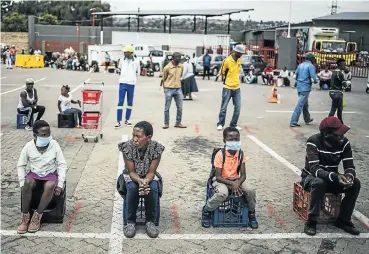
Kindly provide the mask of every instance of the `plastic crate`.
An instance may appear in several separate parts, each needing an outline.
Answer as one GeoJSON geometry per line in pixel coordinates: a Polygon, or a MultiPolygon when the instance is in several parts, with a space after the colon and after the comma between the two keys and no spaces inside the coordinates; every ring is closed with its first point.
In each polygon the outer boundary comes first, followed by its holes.
{"type": "MultiPolygon", "coordinates": [[[[139,199],[139,203],[136,214],[136,224],[139,225],[144,225],[146,221],[145,210],[144,198],[140,197],[139,199]]],[[[123,210],[123,215],[124,225],[128,224],[127,223],[128,215],[128,208],[125,197],[124,199],[123,210]]],[[[157,205],[157,212],[155,217],[154,224],[157,226],[159,226],[160,216],[160,199],[158,196],[157,205]]]]}
{"type": "Polygon", "coordinates": [[[82,122],[83,128],[88,129],[98,129],[100,122],[99,123],[101,114],[100,112],[84,112],[82,116],[82,122]]]}
{"type": "MultiPolygon", "coordinates": [[[[240,197],[235,197],[237,196],[230,195],[218,208],[213,211],[211,215],[212,223],[213,227],[248,227],[248,208],[244,196],[240,197]]],[[[210,178],[207,185],[207,199],[210,198],[214,195],[215,191],[214,187],[213,187],[210,178]]]]}
{"type": "Polygon", "coordinates": [[[74,114],[70,114],[62,113],[64,114],[59,113],[58,116],[58,128],[73,128],[75,127],[75,123],[74,114]]]}
{"type": "Polygon", "coordinates": [[[86,104],[98,104],[100,101],[100,99],[102,92],[101,90],[82,90],[83,103],[86,104]]]}
{"type": "Polygon", "coordinates": [[[17,114],[17,129],[24,129],[26,127],[27,123],[27,115],[21,114],[17,114]]]}
{"type": "MultiPolygon", "coordinates": [[[[323,202],[319,217],[316,220],[320,223],[328,223],[332,222],[336,220],[339,214],[342,198],[342,194],[326,193],[323,198],[323,202]]],[[[307,221],[308,217],[308,212],[310,204],[310,193],[304,190],[299,182],[294,183],[293,204],[293,209],[302,220],[307,221]]]]}

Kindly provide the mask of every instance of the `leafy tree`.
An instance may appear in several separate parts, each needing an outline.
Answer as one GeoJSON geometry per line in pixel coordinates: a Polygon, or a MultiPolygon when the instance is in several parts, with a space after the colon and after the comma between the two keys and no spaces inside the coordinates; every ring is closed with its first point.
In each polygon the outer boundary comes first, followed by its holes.
{"type": "Polygon", "coordinates": [[[27,32],[28,28],[28,20],[26,16],[21,14],[17,12],[12,12],[12,13],[5,16],[3,18],[1,26],[2,31],[7,32],[27,32]]]}
{"type": "Polygon", "coordinates": [[[50,25],[57,25],[58,23],[57,17],[51,14],[44,14],[40,16],[39,17],[39,24],[50,25]]]}

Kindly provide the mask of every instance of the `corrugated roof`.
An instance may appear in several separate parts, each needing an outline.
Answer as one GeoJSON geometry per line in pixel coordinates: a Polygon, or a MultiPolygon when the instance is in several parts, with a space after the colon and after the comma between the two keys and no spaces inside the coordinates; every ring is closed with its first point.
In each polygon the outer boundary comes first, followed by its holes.
{"type": "Polygon", "coordinates": [[[243,12],[253,11],[255,9],[206,9],[204,10],[150,10],[152,11],[146,10],[140,10],[138,13],[138,10],[134,11],[127,11],[105,12],[95,12],[96,15],[104,15],[109,16],[118,15],[122,15],[129,16],[127,15],[138,16],[162,16],[167,15],[167,16],[171,15],[172,16],[210,16],[208,17],[215,16],[219,16],[243,12]]]}
{"type": "Polygon", "coordinates": [[[315,18],[312,20],[369,20],[369,12],[341,12],[343,13],[338,13],[333,15],[329,15],[321,17],[315,18]]]}

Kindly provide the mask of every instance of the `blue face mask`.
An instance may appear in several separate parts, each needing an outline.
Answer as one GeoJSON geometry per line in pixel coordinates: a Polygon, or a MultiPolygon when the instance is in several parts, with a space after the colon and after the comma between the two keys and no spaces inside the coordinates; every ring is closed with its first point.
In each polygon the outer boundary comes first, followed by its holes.
{"type": "Polygon", "coordinates": [[[226,141],[226,150],[239,151],[241,148],[241,141],[226,141]]]}
{"type": "Polygon", "coordinates": [[[47,137],[41,137],[37,136],[36,142],[36,146],[39,147],[43,147],[47,146],[50,142],[52,138],[51,136],[47,137]]]}

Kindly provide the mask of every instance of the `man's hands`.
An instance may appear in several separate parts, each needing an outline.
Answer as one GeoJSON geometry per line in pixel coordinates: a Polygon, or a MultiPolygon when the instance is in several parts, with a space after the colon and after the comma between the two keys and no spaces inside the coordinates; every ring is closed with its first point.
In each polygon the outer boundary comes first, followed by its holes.
{"type": "Polygon", "coordinates": [[[243,194],[243,192],[240,186],[240,182],[238,181],[233,181],[231,184],[231,188],[233,195],[238,196],[242,196],[243,194]]]}
{"type": "Polygon", "coordinates": [[[338,177],[338,181],[341,186],[345,188],[351,187],[353,184],[353,178],[349,175],[346,174],[346,175],[339,174],[338,177]]]}
{"type": "Polygon", "coordinates": [[[62,190],[62,188],[58,187],[56,187],[54,191],[55,196],[59,196],[61,194],[62,190]]]}

